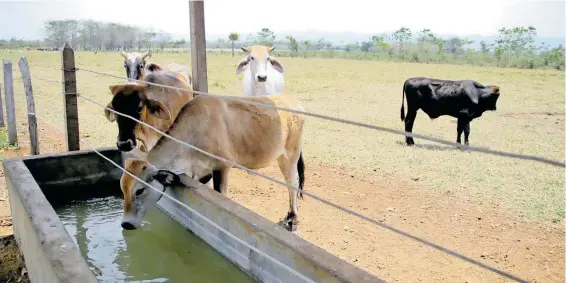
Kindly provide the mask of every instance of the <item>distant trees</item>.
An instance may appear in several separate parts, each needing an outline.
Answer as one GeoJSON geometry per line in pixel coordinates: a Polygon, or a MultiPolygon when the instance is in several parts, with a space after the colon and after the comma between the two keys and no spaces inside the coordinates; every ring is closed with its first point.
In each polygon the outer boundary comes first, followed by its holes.
{"type": "Polygon", "coordinates": [[[55,48],[59,48],[67,42],[76,49],[81,50],[116,50],[120,49],[129,50],[159,48],[162,52],[165,47],[181,45],[187,41],[180,41],[172,42],[172,35],[161,30],[156,30],[152,28],[144,29],[137,27],[115,23],[107,23],[90,20],[51,20],[44,23],[45,36],[44,41],[47,46],[55,48]]]}
{"type": "MultiPolygon", "coordinates": [[[[236,40],[244,45],[259,44],[269,46],[277,46],[277,56],[299,56],[310,57],[346,58],[364,60],[395,60],[424,63],[468,64],[520,68],[548,68],[564,70],[565,45],[551,46],[543,43],[536,47],[535,40],[537,33],[536,27],[518,27],[498,29],[499,34],[496,40],[492,42],[482,41],[475,43],[471,39],[460,37],[442,38],[427,28],[415,32],[403,26],[391,34],[374,35],[364,41],[356,42],[333,42],[320,38],[316,39],[287,35],[278,40],[275,32],[265,27],[254,33],[250,33],[245,36],[235,32],[229,33],[227,40],[225,37],[212,40],[207,43],[210,49],[231,49],[234,57],[236,40]]],[[[115,23],[107,23],[90,20],[61,20],[44,22],[45,34],[44,41],[26,41],[13,38],[9,40],[0,40],[0,49],[37,47],[51,50],[60,48],[67,41],[77,50],[106,50],[111,51],[121,49],[127,50],[158,49],[163,52],[167,48],[186,48],[190,42],[184,39],[173,41],[171,34],[151,28],[147,29],[115,23]]]]}

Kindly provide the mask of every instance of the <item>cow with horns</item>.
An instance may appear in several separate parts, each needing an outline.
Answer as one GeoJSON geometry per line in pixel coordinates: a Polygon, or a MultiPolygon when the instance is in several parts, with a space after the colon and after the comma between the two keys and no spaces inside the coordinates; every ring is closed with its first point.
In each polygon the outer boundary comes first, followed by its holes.
{"type": "Polygon", "coordinates": [[[242,50],[248,54],[245,58],[240,61],[236,69],[236,74],[240,74],[244,70],[244,76],[242,81],[243,93],[244,96],[263,96],[283,92],[285,85],[283,73],[284,71],[283,67],[277,59],[269,54],[276,48],[259,45],[253,45],[255,46],[241,47],[242,50]]]}
{"type": "MultiPolygon", "coordinates": [[[[495,111],[497,101],[500,95],[499,87],[494,85],[489,85],[485,86],[476,81],[470,80],[445,80],[421,77],[408,78],[404,83],[403,88],[403,94],[401,110],[401,119],[405,124],[405,131],[411,133],[418,109],[422,109],[432,120],[444,115],[448,115],[458,119],[457,130],[457,143],[461,143],[461,135],[464,131],[465,144],[469,146],[470,122],[474,119],[482,116],[483,112],[488,110],[495,111]],[[405,118],[404,109],[405,93],[407,102],[407,114],[405,118]]],[[[414,145],[414,141],[412,137],[406,137],[406,141],[407,145],[414,145]]]]}
{"type": "Polygon", "coordinates": [[[125,53],[124,51],[120,51],[122,57],[124,57],[124,66],[128,80],[129,81],[140,80],[146,75],[153,72],[164,70],[168,70],[174,72],[180,73],[184,76],[184,80],[189,84],[192,84],[191,80],[192,80],[187,68],[184,66],[179,64],[173,63],[167,65],[163,68],[155,63],[150,63],[146,62],[146,58],[151,58],[151,50],[144,53],[139,53],[135,52],[131,53],[125,53]]]}
{"type": "MultiPolygon", "coordinates": [[[[167,134],[204,151],[251,169],[260,169],[269,165],[273,160],[277,160],[280,169],[286,181],[298,190],[289,189],[289,211],[280,224],[290,231],[296,230],[298,223],[298,213],[297,198],[301,197],[304,184],[304,163],[302,153],[304,115],[278,110],[272,107],[252,105],[248,103],[211,96],[199,96],[185,104],[168,130],[167,134]]],[[[174,186],[180,177],[173,172],[181,172],[203,183],[207,183],[212,178],[215,190],[223,195],[227,193],[229,174],[233,164],[211,157],[167,137],[163,135],[145,157],[127,159],[125,163],[126,170],[154,187],[164,191],[169,186],[174,186]]],[[[122,226],[125,230],[139,228],[146,211],[160,199],[161,194],[139,182],[124,172],[121,178],[121,187],[124,197],[124,206],[122,226]]],[[[246,97],[241,99],[253,102],[300,110],[304,108],[290,94],[278,94],[264,97],[246,97]]],[[[128,87],[134,92],[143,97],[148,90],[148,86],[137,85],[119,87],[128,87]]],[[[161,104],[155,104],[154,113],[167,113],[168,109],[162,108],[161,104]]]]}

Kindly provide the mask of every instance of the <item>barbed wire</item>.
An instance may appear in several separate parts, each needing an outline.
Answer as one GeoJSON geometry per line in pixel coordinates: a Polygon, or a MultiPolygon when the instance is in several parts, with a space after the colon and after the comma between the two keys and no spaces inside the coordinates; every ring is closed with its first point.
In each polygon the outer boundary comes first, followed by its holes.
{"type": "Polygon", "coordinates": [[[320,197],[307,191],[301,190],[292,185],[261,173],[255,170],[250,169],[235,162],[215,155],[169,135],[144,122],[137,119],[129,115],[121,113],[83,95],[78,93],[79,97],[91,103],[99,106],[118,115],[128,118],[141,124],[180,144],[190,148],[210,157],[230,164],[235,167],[257,176],[262,177],[280,185],[301,193],[347,214],[351,215],[388,230],[421,243],[425,245],[446,253],[483,268],[491,271],[507,278],[520,282],[528,282],[516,276],[485,264],[454,251],[431,242],[422,238],[409,234],[409,233],[388,225],[372,218],[361,214],[320,197]]]}
{"type": "Polygon", "coordinates": [[[112,77],[120,79],[129,80],[145,84],[192,93],[195,94],[212,96],[236,101],[253,105],[277,109],[279,110],[332,121],[389,133],[422,139],[471,151],[475,151],[498,156],[535,161],[558,167],[566,168],[566,166],[564,162],[554,160],[534,155],[529,155],[490,149],[486,147],[478,147],[445,140],[425,135],[411,133],[386,127],[374,125],[315,113],[297,110],[248,100],[232,96],[220,95],[183,88],[176,87],[139,80],[133,80],[123,77],[98,71],[88,69],[81,67],[76,67],[75,70],[80,70],[100,75],[112,77]]]}
{"type": "MultiPolygon", "coordinates": [[[[167,194],[163,191],[159,190],[133,174],[129,172],[109,158],[105,156],[89,143],[82,139],[78,140],[87,146],[87,147],[98,155],[112,164],[123,172],[129,175],[146,186],[161,194],[170,200],[182,206],[195,215],[204,220],[214,227],[238,242],[262,256],[269,259],[280,266],[306,281],[316,283],[309,278],[272,257],[255,247],[242,240],[209,219],[186,204],[167,194]]],[[[36,114],[34,114],[37,119],[50,126],[61,133],[65,134],[64,130],[60,129],[46,120],[36,114]]]]}

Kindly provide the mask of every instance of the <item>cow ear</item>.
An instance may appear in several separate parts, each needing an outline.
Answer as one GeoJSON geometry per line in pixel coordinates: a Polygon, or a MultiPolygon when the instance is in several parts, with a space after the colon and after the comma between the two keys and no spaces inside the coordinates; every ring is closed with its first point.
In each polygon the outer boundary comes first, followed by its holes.
{"type": "Polygon", "coordinates": [[[180,184],[180,177],[176,174],[170,171],[166,170],[158,170],[153,177],[156,180],[165,186],[172,186],[176,184],[180,184]]]}
{"type": "MultiPolygon", "coordinates": [[[[114,122],[116,119],[116,114],[114,112],[110,111],[109,110],[105,108],[104,111],[104,113],[106,117],[110,122],[114,122]]],[[[114,109],[113,108],[110,102],[106,107],[112,109],[114,109]]]]}
{"type": "Polygon", "coordinates": [[[496,86],[492,87],[492,93],[498,93],[500,88],[496,86]]]}
{"type": "Polygon", "coordinates": [[[111,85],[110,84],[109,89],[112,95],[114,95],[119,92],[123,90],[125,87],[125,85],[111,85]]]}
{"type": "Polygon", "coordinates": [[[284,71],[283,67],[280,63],[276,58],[270,57],[269,60],[274,68],[276,70],[281,73],[285,72],[284,71]]]}
{"type": "Polygon", "coordinates": [[[249,61],[249,57],[245,57],[247,58],[242,59],[239,63],[236,69],[236,73],[237,75],[241,73],[241,72],[245,70],[248,65],[249,61]]]}
{"type": "Polygon", "coordinates": [[[145,104],[151,114],[156,117],[160,119],[166,120],[170,120],[171,119],[171,115],[167,108],[160,102],[156,100],[152,99],[145,99],[145,104]]]}
{"type": "Polygon", "coordinates": [[[145,67],[151,72],[159,71],[163,70],[162,67],[155,63],[150,63],[145,67]]]}

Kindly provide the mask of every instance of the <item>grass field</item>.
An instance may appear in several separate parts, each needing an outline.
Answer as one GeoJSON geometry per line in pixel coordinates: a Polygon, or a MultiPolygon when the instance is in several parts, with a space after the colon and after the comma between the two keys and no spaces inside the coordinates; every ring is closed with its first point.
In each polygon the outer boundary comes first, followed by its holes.
{"type": "MultiPolygon", "coordinates": [[[[399,129],[404,129],[399,117],[402,83],[409,76],[427,76],[448,79],[473,79],[486,84],[497,84],[502,88],[497,112],[488,112],[471,124],[470,145],[529,154],[533,154],[564,161],[564,73],[556,71],[526,70],[445,65],[400,63],[321,59],[284,58],[282,62],[285,68],[287,91],[293,93],[301,100],[308,111],[399,129]]],[[[369,173],[383,179],[418,180],[419,187],[428,190],[446,190],[466,194],[507,207],[525,219],[556,222],[564,218],[564,170],[537,163],[462,151],[416,139],[417,146],[412,148],[403,145],[404,137],[308,117],[304,151],[307,161],[346,167],[354,171],[369,173]]],[[[240,58],[223,55],[208,55],[209,89],[214,94],[241,95],[241,77],[235,75],[235,66],[240,58]]],[[[118,128],[104,118],[102,108],[79,99],[80,131],[97,145],[113,145],[118,128]]],[[[63,125],[61,85],[33,78],[37,112],[59,126],[63,125]]],[[[1,58],[11,58],[16,70],[18,55],[28,56],[32,75],[60,81],[59,52],[18,52],[0,53],[1,58]]],[[[83,72],[78,72],[78,92],[105,104],[110,100],[109,85],[120,83],[120,80],[83,72]]],[[[77,53],[76,65],[124,76],[122,58],[116,53],[77,53]]],[[[432,121],[422,112],[418,112],[414,132],[456,141],[456,119],[444,117],[432,121]]],[[[190,64],[189,54],[156,54],[151,60],[163,64],[173,62],[190,64]]],[[[18,72],[15,72],[17,102],[22,111],[25,104],[18,72]]]]}
{"type": "MultiPolygon", "coordinates": [[[[304,153],[306,168],[306,189],[331,201],[398,228],[535,282],[564,282],[564,169],[538,163],[464,151],[416,139],[416,147],[404,146],[405,137],[307,117],[304,153]]],[[[507,69],[464,66],[305,58],[280,58],[285,70],[286,90],[296,95],[309,111],[403,130],[399,115],[402,85],[405,79],[412,76],[425,76],[449,79],[473,79],[485,84],[498,84],[501,88],[497,111],[486,113],[471,124],[470,145],[514,152],[538,155],[557,160],[564,160],[564,72],[554,71],[507,69]]],[[[297,234],[343,259],[391,282],[506,282],[501,277],[354,218],[307,198],[299,202],[301,221],[297,234]]],[[[63,99],[61,95],[59,52],[0,52],[0,58],[10,58],[14,65],[18,122],[25,121],[25,102],[17,62],[19,55],[27,56],[31,68],[37,115],[63,128],[63,99]]],[[[287,211],[287,192],[270,182],[236,171],[231,177],[228,196],[275,223],[287,211]]],[[[96,146],[114,146],[118,127],[105,119],[102,108],[79,99],[80,136],[96,146]]],[[[227,95],[241,95],[241,77],[235,74],[236,63],[242,58],[228,55],[208,55],[209,92],[227,95]]],[[[79,93],[106,105],[111,97],[108,86],[124,81],[79,71],[77,75],[79,93]]],[[[118,53],[79,53],[76,59],[77,66],[124,76],[123,61],[118,53]]],[[[456,141],[456,120],[445,116],[433,121],[419,111],[413,132],[456,141]]],[[[39,121],[42,153],[62,151],[62,135],[39,121]]],[[[163,65],[172,62],[190,64],[189,54],[154,54],[152,61],[163,65]]],[[[275,165],[260,172],[282,179],[275,165]]],[[[27,131],[27,125],[18,123],[19,133],[27,131]]],[[[20,137],[20,144],[24,150],[27,137],[20,137]]]]}

